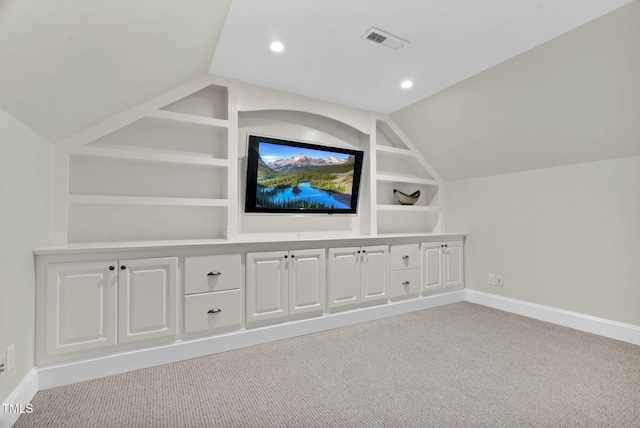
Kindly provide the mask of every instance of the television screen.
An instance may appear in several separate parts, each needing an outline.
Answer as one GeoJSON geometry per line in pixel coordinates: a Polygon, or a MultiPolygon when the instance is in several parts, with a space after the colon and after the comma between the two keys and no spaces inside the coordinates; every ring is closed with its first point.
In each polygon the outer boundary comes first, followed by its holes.
{"type": "Polygon", "coordinates": [[[247,178],[245,205],[245,212],[252,213],[341,213],[352,214],[356,212],[363,157],[362,151],[249,135],[248,147],[247,178]]]}

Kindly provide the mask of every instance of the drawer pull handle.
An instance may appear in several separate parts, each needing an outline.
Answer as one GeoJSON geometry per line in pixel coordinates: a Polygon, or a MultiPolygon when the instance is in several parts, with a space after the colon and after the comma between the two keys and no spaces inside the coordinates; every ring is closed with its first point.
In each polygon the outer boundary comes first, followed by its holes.
{"type": "Polygon", "coordinates": [[[408,281],[404,281],[403,284],[405,286],[410,284],[410,282],[408,281]]]}
{"type": "Polygon", "coordinates": [[[221,312],[221,309],[217,308],[212,308],[214,309],[210,309],[207,313],[209,314],[213,314],[221,312]]]}
{"type": "Polygon", "coordinates": [[[216,271],[212,271],[207,274],[207,276],[220,276],[221,274],[220,272],[216,271]]]}

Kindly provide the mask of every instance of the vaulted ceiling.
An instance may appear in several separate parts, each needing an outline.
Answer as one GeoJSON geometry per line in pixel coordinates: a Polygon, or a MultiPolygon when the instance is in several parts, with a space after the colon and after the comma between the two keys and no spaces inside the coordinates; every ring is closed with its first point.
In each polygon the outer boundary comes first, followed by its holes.
{"type": "Polygon", "coordinates": [[[54,143],[116,114],[207,73],[232,0],[0,0],[0,108],[46,139],[54,143]]]}
{"type": "MultiPolygon", "coordinates": [[[[545,74],[541,64],[528,63],[526,58],[543,58],[552,69],[563,60],[534,53],[560,38],[582,31],[581,26],[621,7],[640,18],[638,0],[485,0],[393,0],[316,1],[312,0],[136,0],[122,1],[86,0],[0,0],[0,108],[53,143],[208,72],[247,82],[384,113],[395,112],[393,116],[438,169],[443,169],[445,178],[458,178],[510,171],[487,162],[476,171],[461,175],[453,172],[459,165],[473,164],[474,156],[464,154],[506,149],[491,142],[512,128],[496,136],[495,126],[514,99],[507,97],[491,109],[491,126],[477,126],[464,135],[459,125],[477,116],[482,106],[464,109],[481,98],[517,94],[521,85],[536,85],[531,70],[545,74]],[[391,50],[361,38],[371,26],[406,40],[402,49],[391,50]],[[276,55],[267,48],[276,38],[286,46],[284,51],[276,55]],[[399,89],[399,82],[410,78],[415,84],[410,90],[399,89]],[[487,81],[493,70],[503,70],[487,81]],[[450,114],[457,109],[469,116],[450,114]]],[[[573,156],[578,161],[635,153],[634,127],[626,127],[626,145],[605,155],[573,156]]],[[[616,55],[605,60],[627,63],[634,72],[638,53],[624,51],[638,45],[623,44],[616,55]]],[[[602,69],[597,58],[584,53],[567,71],[589,66],[602,69]]],[[[636,103],[616,94],[606,105],[622,100],[622,106],[635,114],[636,103]]],[[[540,135],[534,132],[509,150],[523,150],[540,135]]],[[[637,36],[633,31],[620,30],[609,42],[637,36]]],[[[520,169],[548,166],[554,162],[513,164],[520,169]]],[[[581,45],[579,39],[555,54],[573,56],[571,49],[581,45]]],[[[553,159],[553,151],[546,146],[537,156],[553,159]]],[[[584,81],[571,91],[605,83],[584,81]]],[[[561,153],[568,158],[579,146],[574,143],[561,153]]],[[[520,123],[520,131],[527,133],[536,124],[520,123]]],[[[590,134],[585,131],[570,137],[576,140],[590,134]]],[[[568,128],[559,127],[555,135],[566,133],[568,128]]],[[[596,52],[607,52],[607,46],[602,44],[596,52]]],[[[544,102],[535,105],[537,110],[546,109],[544,102]]],[[[541,89],[553,92],[555,83],[541,89]]],[[[571,86],[571,76],[560,75],[571,86]]],[[[578,122],[586,117],[578,115],[571,119],[578,122]]],[[[614,119],[606,126],[618,126],[614,119]]],[[[533,113],[523,108],[522,115],[533,113]]]]}

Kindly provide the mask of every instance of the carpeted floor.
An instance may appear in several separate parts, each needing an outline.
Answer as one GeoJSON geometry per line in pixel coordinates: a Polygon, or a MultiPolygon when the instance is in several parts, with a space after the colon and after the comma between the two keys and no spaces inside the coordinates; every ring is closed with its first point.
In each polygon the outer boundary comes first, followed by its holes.
{"type": "Polygon", "coordinates": [[[35,412],[20,417],[14,428],[46,427],[497,427],[640,427],[640,347],[464,302],[319,333],[38,392],[32,402],[35,412]]]}

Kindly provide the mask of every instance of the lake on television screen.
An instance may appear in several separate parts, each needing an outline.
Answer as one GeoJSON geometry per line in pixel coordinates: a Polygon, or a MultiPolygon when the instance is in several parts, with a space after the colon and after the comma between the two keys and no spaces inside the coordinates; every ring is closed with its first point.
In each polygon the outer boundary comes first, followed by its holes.
{"type": "Polygon", "coordinates": [[[350,209],[353,184],[354,166],[355,159],[353,155],[307,148],[260,142],[257,179],[256,206],[266,208],[327,209],[350,209]]]}

